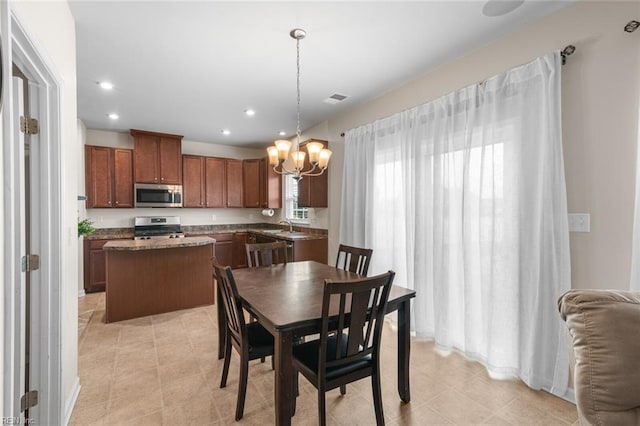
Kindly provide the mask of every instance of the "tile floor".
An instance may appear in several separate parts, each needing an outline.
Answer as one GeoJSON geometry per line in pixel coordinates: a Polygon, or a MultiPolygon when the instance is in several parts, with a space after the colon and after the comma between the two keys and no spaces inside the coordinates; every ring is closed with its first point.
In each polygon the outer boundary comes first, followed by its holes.
{"type": "MultiPolygon", "coordinates": [[[[238,380],[238,357],[232,359],[227,388],[219,389],[222,361],[217,360],[216,307],[210,306],[110,324],[104,324],[104,293],[88,295],[80,299],[81,312],[94,309],[79,344],[79,372],[82,388],[71,419],[71,425],[235,425],[234,417],[238,380]]],[[[401,404],[396,391],[396,335],[390,327],[385,326],[382,354],[383,374],[382,379],[384,412],[387,425],[470,424],[501,425],[577,425],[577,413],[574,405],[543,392],[532,391],[519,381],[497,381],[490,379],[482,366],[455,353],[445,356],[438,354],[430,342],[412,341],[411,366],[411,387],[412,401],[408,404],[401,404]]],[[[346,395],[341,397],[337,389],[327,394],[328,423],[335,425],[375,425],[370,381],[365,379],[348,386],[346,395]]],[[[274,423],[273,376],[269,361],[263,364],[255,360],[251,363],[244,417],[238,424],[267,426],[274,423]]],[[[317,425],[317,393],[301,376],[297,411],[292,424],[317,425]]]]}

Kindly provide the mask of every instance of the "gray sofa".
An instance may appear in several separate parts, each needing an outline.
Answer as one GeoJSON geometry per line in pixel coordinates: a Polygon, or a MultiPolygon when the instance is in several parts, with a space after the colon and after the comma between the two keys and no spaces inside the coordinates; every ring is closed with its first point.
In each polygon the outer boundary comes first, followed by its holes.
{"type": "Polygon", "coordinates": [[[563,295],[558,302],[560,313],[567,325],[573,340],[573,346],[576,362],[574,373],[574,386],[581,425],[640,425],[640,293],[608,290],[571,290],[563,295]]]}

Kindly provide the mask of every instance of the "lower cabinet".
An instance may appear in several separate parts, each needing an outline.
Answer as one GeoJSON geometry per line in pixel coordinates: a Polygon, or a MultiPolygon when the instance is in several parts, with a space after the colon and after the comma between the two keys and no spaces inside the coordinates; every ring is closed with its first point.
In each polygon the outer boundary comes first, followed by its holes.
{"type": "Polygon", "coordinates": [[[328,238],[308,239],[304,239],[292,241],[275,237],[273,237],[250,233],[248,238],[249,242],[264,243],[279,241],[285,241],[287,245],[287,257],[289,262],[304,261],[311,260],[326,264],[328,263],[328,238]]]}
{"type": "Polygon", "coordinates": [[[114,239],[107,239],[89,240],[85,239],[83,243],[84,288],[85,293],[105,291],[106,279],[106,255],[102,248],[107,242],[114,239]]]}
{"type": "Polygon", "coordinates": [[[229,265],[233,267],[233,245],[234,233],[219,233],[215,234],[206,235],[216,240],[214,247],[215,247],[215,256],[216,262],[220,264],[225,266],[229,265]]]}
{"type": "Polygon", "coordinates": [[[245,245],[247,242],[247,232],[238,232],[234,234],[233,246],[232,267],[234,269],[244,268],[248,267],[245,245]]]}

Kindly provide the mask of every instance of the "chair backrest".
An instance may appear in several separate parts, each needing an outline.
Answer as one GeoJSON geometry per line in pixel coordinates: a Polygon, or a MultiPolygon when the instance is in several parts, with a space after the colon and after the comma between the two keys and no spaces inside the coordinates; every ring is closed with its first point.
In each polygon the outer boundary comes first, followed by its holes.
{"type": "Polygon", "coordinates": [[[221,265],[214,260],[213,265],[215,278],[219,287],[222,300],[221,305],[223,303],[230,336],[238,345],[243,344],[246,337],[246,325],[243,313],[242,299],[239,297],[235,281],[230,267],[221,265]]]}
{"type": "Polygon", "coordinates": [[[369,265],[373,250],[354,247],[340,244],[336,262],[336,267],[342,269],[350,271],[362,276],[367,276],[369,265]]]}
{"type": "Polygon", "coordinates": [[[356,361],[370,355],[378,359],[380,345],[379,345],[386,307],[395,272],[389,272],[369,278],[346,281],[339,281],[325,280],[322,310],[322,326],[320,336],[319,375],[324,376],[327,368],[335,367],[356,361]],[[329,334],[333,335],[335,330],[337,338],[335,360],[327,361],[326,358],[329,334]]]}
{"type": "Polygon", "coordinates": [[[269,266],[276,264],[286,264],[288,260],[287,257],[287,245],[285,241],[276,241],[278,242],[262,243],[249,243],[245,244],[248,264],[248,267],[269,266]]]}

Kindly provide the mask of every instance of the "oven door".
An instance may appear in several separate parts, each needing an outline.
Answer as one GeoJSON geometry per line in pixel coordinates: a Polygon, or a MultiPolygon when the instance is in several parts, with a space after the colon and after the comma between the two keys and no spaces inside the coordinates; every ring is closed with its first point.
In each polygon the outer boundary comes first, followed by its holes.
{"type": "Polygon", "coordinates": [[[135,184],[135,207],[182,207],[182,199],[181,195],[182,189],[182,185],[167,185],[145,184],[135,184]]]}

